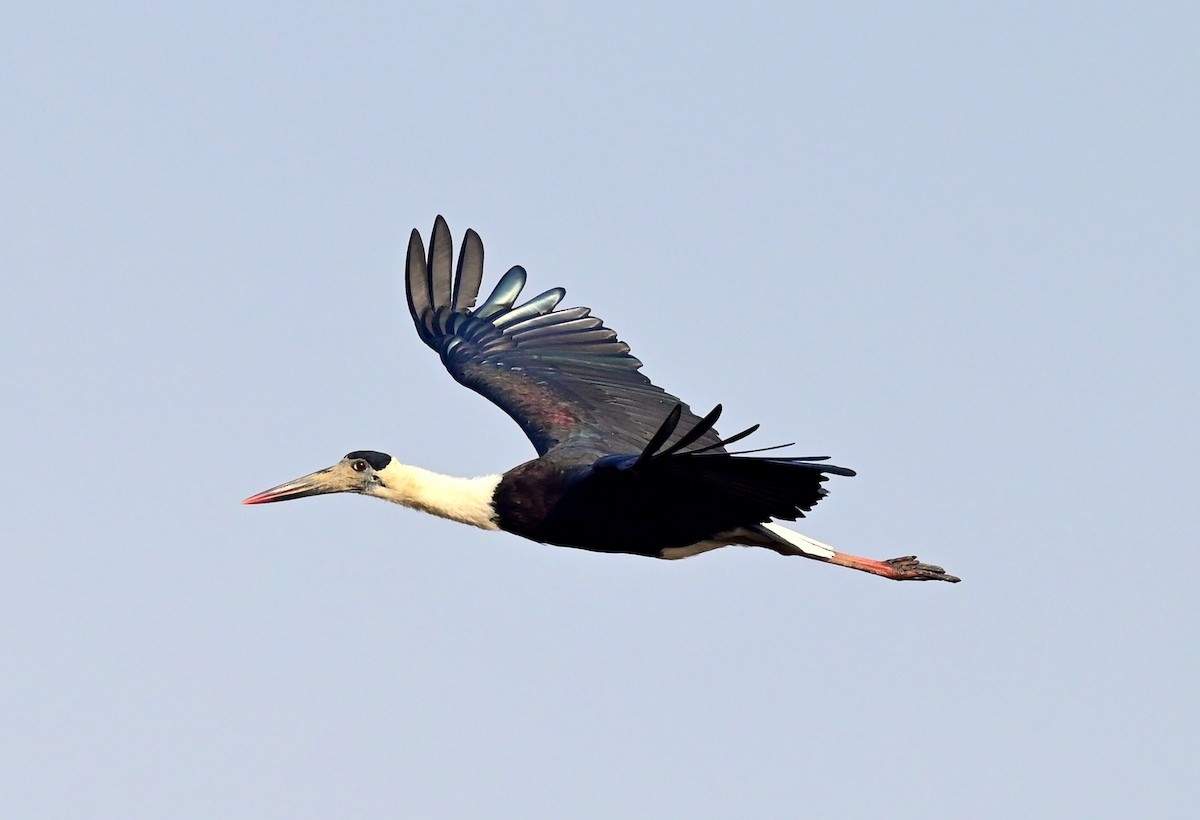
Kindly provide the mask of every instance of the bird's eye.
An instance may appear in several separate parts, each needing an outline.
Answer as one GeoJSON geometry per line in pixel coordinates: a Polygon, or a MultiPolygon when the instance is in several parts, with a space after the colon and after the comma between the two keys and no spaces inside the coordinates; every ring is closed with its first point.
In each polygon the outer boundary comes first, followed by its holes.
{"type": "Polygon", "coordinates": [[[362,472],[366,471],[368,464],[362,459],[353,461],[351,465],[352,469],[358,472],[362,472]]]}

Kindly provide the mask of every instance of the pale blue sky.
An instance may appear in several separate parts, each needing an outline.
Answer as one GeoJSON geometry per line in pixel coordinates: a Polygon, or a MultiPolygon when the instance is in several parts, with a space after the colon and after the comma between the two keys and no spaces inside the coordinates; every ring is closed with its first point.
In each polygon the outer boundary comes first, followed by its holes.
{"type": "Polygon", "coordinates": [[[7,816],[842,817],[1189,817],[1200,802],[1195,518],[1200,294],[1200,13],[1184,4],[865,4],[500,6],[464,4],[15,4],[0,27],[0,238],[4,513],[0,525],[0,804],[7,816]],[[845,550],[880,558],[915,552],[963,577],[962,585],[900,584],[757,550],[730,550],[673,563],[544,547],[351,496],[242,508],[240,498],[366,447],[451,474],[500,472],[532,456],[530,444],[502,413],[454,383],[410,328],[399,270],[410,228],[428,231],[437,212],[484,237],[487,287],[512,263],[527,267],[533,293],[560,284],[620,332],[655,380],[701,409],[723,401],[727,433],[761,421],[760,444],[788,441],[852,467],[802,529],[845,550]]]}

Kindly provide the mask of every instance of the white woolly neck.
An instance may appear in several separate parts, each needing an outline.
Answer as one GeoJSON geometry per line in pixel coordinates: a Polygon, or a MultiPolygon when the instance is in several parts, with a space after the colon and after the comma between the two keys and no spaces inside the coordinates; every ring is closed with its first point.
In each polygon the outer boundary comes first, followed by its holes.
{"type": "Polygon", "coordinates": [[[401,464],[394,459],[378,473],[382,483],[369,491],[370,495],[441,517],[489,530],[499,530],[492,496],[502,476],[491,475],[474,478],[462,478],[445,475],[413,466],[401,464]]]}

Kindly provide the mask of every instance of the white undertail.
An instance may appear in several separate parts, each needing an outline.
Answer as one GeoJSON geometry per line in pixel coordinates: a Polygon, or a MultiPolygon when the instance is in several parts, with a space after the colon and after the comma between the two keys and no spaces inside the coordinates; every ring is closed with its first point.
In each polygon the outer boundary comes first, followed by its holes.
{"type": "Polygon", "coordinates": [[[720,534],[712,539],[681,547],[665,548],[661,554],[661,558],[674,560],[689,557],[726,546],[736,545],[768,547],[784,554],[799,555],[820,560],[828,560],[839,554],[832,547],[774,522],[768,522],[760,526],[785,543],[781,544],[751,529],[742,528],[720,534]]]}
{"type": "Polygon", "coordinates": [[[838,553],[830,546],[776,523],[770,522],[762,525],[762,526],[801,551],[807,556],[822,559],[830,559],[838,553]]]}

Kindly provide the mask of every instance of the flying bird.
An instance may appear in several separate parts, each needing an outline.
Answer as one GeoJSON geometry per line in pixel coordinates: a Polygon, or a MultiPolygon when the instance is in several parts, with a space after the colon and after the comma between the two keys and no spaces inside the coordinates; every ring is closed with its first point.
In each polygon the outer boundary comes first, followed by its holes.
{"type": "Polygon", "coordinates": [[[776,523],[804,517],[826,494],[827,475],[853,476],[855,471],[827,463],[827,456],[793,457],[728,450],[759,426],[721,439],[715,428],[722,406],[699,418],[684,402],[649,381],[623,341],[586,307],[558,308],[566,290],[556,287],[517,305],[528,275],[520,265],[509,268],[484,303],[476,305],[483,274],[484,247],[476,231],[467,230],[455,265],[450,231],[443,217],[436,217],[427,255],[419,231],[412,231],[406,261],[407,302],[418,333],[458,382],[489,399],[517,422],[539,455],[499,475],[460,479],[404,464],[387,454],[370,450],[353,451],[335,465],[246,498],[244,504],[262,504],[342,491],[369,495],[487,530],[501,530],[545,544],[676,560],[730,545],[757,546],[899,580],[960,581],[939,567],[919,562],[914,556],[877,560],[847,554],[776,523]]]}

